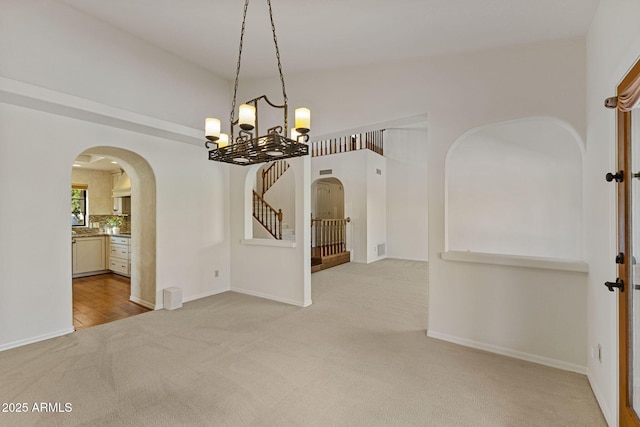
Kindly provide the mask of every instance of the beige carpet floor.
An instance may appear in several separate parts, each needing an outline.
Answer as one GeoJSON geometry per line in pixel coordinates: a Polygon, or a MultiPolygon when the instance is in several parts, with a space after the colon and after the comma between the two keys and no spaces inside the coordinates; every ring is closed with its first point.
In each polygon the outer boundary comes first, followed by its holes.
{"type": "Polygon", "coordinates": [[[584,376],[426,338],[427,263],[386,259],[369,265],[347,264],[312,275],[313,305],[304,309],[230,292],[188,303],[176,311],[156,311],[0,353],[0,402],[27,403],[28,413],[0,413],[0,426],[346,426],[598,426],[607,425],[584,376]],[[72,412],[33,412],[33,404],[50,403],[49,409],[64,409],[67,402],[72,412]]]}

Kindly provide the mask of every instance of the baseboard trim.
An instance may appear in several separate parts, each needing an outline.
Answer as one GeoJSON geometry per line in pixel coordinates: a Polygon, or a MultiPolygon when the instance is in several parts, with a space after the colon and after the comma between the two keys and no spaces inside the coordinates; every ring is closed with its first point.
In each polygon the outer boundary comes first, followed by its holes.
{"type": "Polygon", "coordinates": [[[266,299],[279,302],[288,304],[300,307],[304,307],[307,306],[303,302],[275,296],[263,293],[234,287],[229,290],[239,293],[249,295],[266,299]]]}
{"type": "Polygon", "coordinates": [[[8,350],[11,349],[38,342],[65,335],[75,332],[75,330],[73,326],[62,330],[34,337],[5,344],[0,345],[0,351],[8,350]]]}
{"type": "Polygon", "coordinates": [[[604,417],[607,422],[609,426],[613,426],[617,424],[611,417],[611,412],[601,391],[594,381],[592,379],[592,374],[590,370],[587,370],[587,378],[591,388],[602,412],[604,417]]]}
{"type": "Polygon", "coordinates": [[[155,310],[161,308],[162,308],[162,306],[158,307],[158,306],[152,303],[133,296],[130,296],[130,301],[131,301],[142,306],[151,310],[155,310]]]}
{"type": "Polygon", "coordinates": [[[426,336],[436,339],[464,346],[494,353],[543,365],[555,368],[587,375],[587,371],[586,367],[559,360],[536,355],[507,348],[454,336],[432,331],[428,331],[426,336]]]}
{"type": "Polygon", "coordinates": [[[226,288],[228,289],[220,289],[193,296],[183,298],[182,302],[184,303],[216,295],[226,292],[230,291],[230,289],[226,288]]]}
{"type": "Polygon", "coordinates": [[[111,272],[111,270],[100,270],[96,271],[81,273],[72,274],[72,278],[88,277],[89,276],[104,274],[111,272]]]}

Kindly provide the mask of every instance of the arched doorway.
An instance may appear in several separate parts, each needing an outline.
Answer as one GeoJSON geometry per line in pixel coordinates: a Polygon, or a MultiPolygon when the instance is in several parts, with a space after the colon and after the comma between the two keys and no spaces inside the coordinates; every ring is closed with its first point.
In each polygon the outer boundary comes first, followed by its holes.
{"type": "MultiPolygon", "coordinates": [[[[113,147],[100,146],[91,148],[79,154],[78,159],[101,159],[105,162],[118,162],[112,166],[126,172],[130,181],[130,209],[127,223],[125,230],[131,234],[127,242],[130,259],[127,268],[127,272],[130,276],[130,291],[129,300],[148,309],[156,309],[156,188],[155,175],[150,165],[143,157],[129,150],[113,147]]],[[[89,227],[97,225],[91,223],[91,207],[89,207],[89,214],[85,226],[89,227]]],[[[105,245],[105,251],[109,251],[109,245],[105,245]]],[[[107,271],[111,266],[106,266],[107,271]]]]}
{"type": "Polygon", "coordinates": [[[311,192],[311,210],[313,218],[318,219],[340,219],[344,218],[344,188],[342,182],[336,178],[324,178],[316,180],[312,185],[311,192]]]}
{"type": "Polygon", "coordinates": [[[315,180],[311,186],[311,271],[315,272],[341,264],[350,262],[351,256],[350,252],[348,224],[351,220],[345,217],[344,187],[341,181],[334,177],[315,180]]]}

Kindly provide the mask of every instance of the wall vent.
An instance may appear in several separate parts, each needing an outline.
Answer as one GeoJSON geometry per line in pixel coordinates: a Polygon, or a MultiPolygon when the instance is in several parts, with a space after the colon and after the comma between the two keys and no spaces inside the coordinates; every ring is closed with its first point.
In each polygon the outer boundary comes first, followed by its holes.
{"type": "Polygon", "coordinates": [[[324,169],[326,170],[321,170],[319,171],[319,175],[331,175],[332,173],[332,169],[324,169]]]}
{"type": "Polygon", "coordinates": [[[385,247],[385,243],[382,243],[377,245],[377,254],[378,256],[385,255],[386,248],[385,247]]]}
{"type": "Polygon", "coordinates": [[[376,173],[379,175],[382,175],[382,173],[381,169],[376,169],[376,173]]]}

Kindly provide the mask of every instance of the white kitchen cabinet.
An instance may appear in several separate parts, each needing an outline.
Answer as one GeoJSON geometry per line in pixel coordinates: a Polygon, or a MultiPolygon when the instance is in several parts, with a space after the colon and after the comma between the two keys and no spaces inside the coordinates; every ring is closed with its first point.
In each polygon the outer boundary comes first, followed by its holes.
{"type": "Polygon", "coordinates": [[[118,236],[110,236],[109,241],[109,269],[116,273],[130,277],[130,238],[118,236]]]}
{"type": "Polygon", "coordinates": [[[72,237],[72,272],[74,276],[88,275],[88,273],[103,272],[106,270],[106,248],[104,236],[96,236],[92,237],[72,237]]]}

